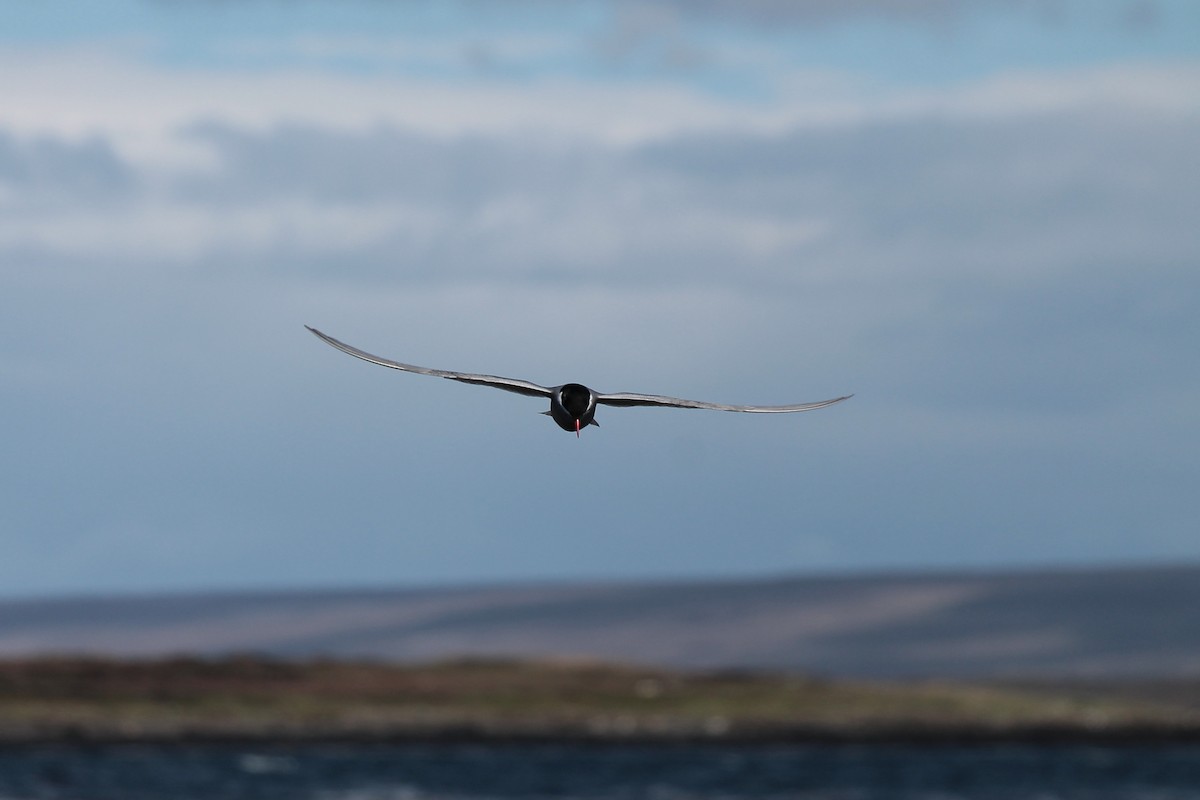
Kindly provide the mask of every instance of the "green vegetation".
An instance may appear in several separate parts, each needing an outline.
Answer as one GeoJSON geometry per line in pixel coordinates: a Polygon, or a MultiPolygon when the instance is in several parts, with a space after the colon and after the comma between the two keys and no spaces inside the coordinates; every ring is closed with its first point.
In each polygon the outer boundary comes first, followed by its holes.
{"type": "Polygon", "coordinates": [[[879,683],[817,680],[794,675],[733,672],[683,672],[589,663],[476,660],[413,665],[319,660],[298,662],[239,656],[225,659],[182,658],[140,661],[64,658],[0,662],[0,738],[12,740],[77,736],[101,739],[207,737],[460,737],[483,736],[577,738],[815,737],[820,738],[1175,735],[1200,736],[1200,711],[1162,702],[1042,688],[1024,689],[939,683],[879,683]]]}

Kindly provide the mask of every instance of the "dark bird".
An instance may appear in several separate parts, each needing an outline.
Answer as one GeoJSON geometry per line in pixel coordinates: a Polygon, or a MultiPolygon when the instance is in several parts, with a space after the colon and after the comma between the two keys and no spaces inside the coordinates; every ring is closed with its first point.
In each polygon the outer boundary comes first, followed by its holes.
{"type": "Polygon", "coordinates": [[[552,417],[559,426],[569,432],[574,431],[578,436],[582,428],[598,424],[594,418],[598,405],[622,407],[635,406],[649,406],[708,409],[739,412],[762,413],[787,413],[814,410],[848,399],[851,395],[810,403],[774,406],[730,405],[636,393],[600,393],[578,383],[570,383],[549,387],[523,380],[489,375],[466,373],[428,368],[402,363],[370,354],[337,340],[310,326],[304,326],[312,333],[330,345],[348,354],[372,363],[403,371],[436,376],[466,383],[490,386],[519,394],[550,398],[550,409],[544,413],[552,417]]]}

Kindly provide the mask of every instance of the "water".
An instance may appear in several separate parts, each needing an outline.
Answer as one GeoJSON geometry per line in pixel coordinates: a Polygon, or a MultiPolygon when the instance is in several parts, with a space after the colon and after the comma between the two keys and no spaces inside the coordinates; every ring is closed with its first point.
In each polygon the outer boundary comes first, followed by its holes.
{"type": "Polygon", "coordinates": [[[1169,746],[1084,747],[1080,746],[788,746],[314,745],[268,746],[200,745],[31,745],[0,748],[0,800],[386,800],[576,798],[592,800],[715,800],[803,798],[807,800],[1071,800],[1176,800],[1200,797],[1200,744],[1169,746]]]}

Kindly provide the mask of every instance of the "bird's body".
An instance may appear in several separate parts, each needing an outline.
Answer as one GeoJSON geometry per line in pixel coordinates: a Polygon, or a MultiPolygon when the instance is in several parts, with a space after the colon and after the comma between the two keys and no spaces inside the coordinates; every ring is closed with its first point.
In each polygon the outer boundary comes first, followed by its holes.
{"type": "Polygon", "coordinates": [[[569,383],[552,389],[550,410],[545,413],[552,417],[557,424],[565,430],[578,432],[584,427],[595,424],[594,416],[599,402],[598,395],[587,387],[576,383],[569,383]]]}
{"type": "Polygon", "coordinates": [[[333,338],[312,327],[306,326],[314,335],[341,351],[371,363],[403,371],[436,376],[461,382],[488,386],[525,395],[550,398],[550,409],[545,412],[564,430],[578,433],[589,425],[598,425],[594,418],[598,405],[619,406],[649,406],[708,409],[752,413],[790,413],[817,409],[848,399],[851,395],[810,403],[774,406],[730,405],[683,399],[665,396],[634,393],[599,393],[582,384],[572,383],[549,387],[523,380],[490,375],[466,373],[415,366],[372,355],[333,338]]]}

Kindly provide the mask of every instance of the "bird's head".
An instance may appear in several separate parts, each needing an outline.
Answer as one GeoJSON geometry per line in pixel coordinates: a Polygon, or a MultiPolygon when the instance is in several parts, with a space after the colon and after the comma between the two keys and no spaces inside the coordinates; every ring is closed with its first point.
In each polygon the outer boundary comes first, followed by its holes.
{"type": "Polygon", "coordinates": [[[578,384],[565,384],[555,390],[551,397],[551,407],[549,413],[560,427],[569,432],[574,432],[579,436],[583,428],[594,423],[596,404],[595,394],[588,387],[578,384]]]}

